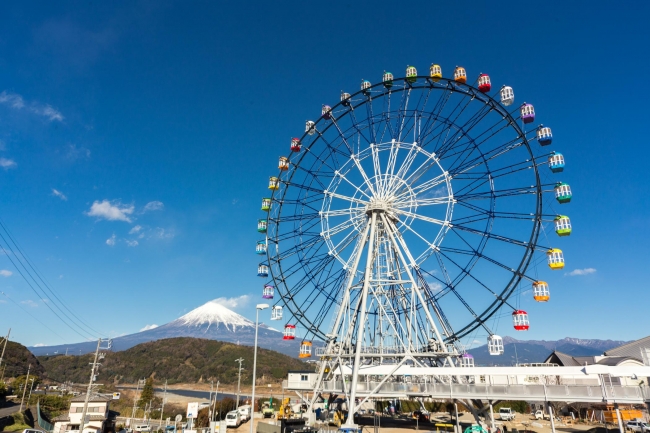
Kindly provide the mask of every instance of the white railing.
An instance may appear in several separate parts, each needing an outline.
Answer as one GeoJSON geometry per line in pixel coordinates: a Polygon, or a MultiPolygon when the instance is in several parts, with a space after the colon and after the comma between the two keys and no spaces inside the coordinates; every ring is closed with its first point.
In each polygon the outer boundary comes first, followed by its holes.
{"type": "MultiPolygon", "coordinates": [[[[373,392],[381,382],[363,382],[357,384],[357,396],[364,396],[372,393],[380,397],[392,397],[421,396],[437,398],[451,398],[529,400],[600,402],[643,403],[650,400],[650,388],[635,386],[565,385],[519,384],[510,385],[421,383],[388,382],[380,385],[377,391],[373,392]]],[[[308,391],[314,389],[315,384],[310,381],[289,381],[287,389],[308,391]]],[[[344,390],[343,381],[323,381],[322,392],[340,392],[344,390]]],[[[350,383],[346,381],[345,390],[349,391],[350,383]]]]}

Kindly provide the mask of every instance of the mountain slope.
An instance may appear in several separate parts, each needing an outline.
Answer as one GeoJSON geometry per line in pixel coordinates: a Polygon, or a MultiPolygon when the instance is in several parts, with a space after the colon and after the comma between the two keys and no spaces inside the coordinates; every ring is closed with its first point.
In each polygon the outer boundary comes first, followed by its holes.
{"type": "MultiPolygon", "coordinates": [[[[31,364],[30,375],[42,376],[45,370],[36,357],[32,354],[28,348],[17,342],[8,341],[0,369],[4,369],[4,377],[8,378],[20,376],[26,374],[31,364]]],[[[2,347],[4,344],[4,337],[0,344],[0,352],[2,351],[2,347]]]]}
{"type": "Polygon", "coordinates": [[[474,356],[476,365],[496,365],[509,366],[518,363],[531,363],[542,362],[555,350],[574,356],[589,356],[600,355],[605,351],[626,343],[624,341],[571,338],[567,337],[563,339],[555,341],[537,340],[517,340],[511,337],[504,337],[504,354],[499,356],[490,356],[486,345],[481,346],[467,351],[474,356]]]}
{"type": "MultiPolygon", "coordinates": [[[[128,349],[142,343],[176,337],[190,337],[216,340],[244,345],[253,346],[254,342],[255,326],[254,322],[219,304],[217,300],[212,300],[173,321],[153,329],[119,337],[113,339],[113,351],[120,351],[128,349]]],[[[258,332],[258,347],[270,349],[292,356],[297,356],[299,352],[300,340],[283,340],[283,334],[261,323],[258,332]]],[[[66,354],[77,355],[94,352],[96,347],[96,342],[84,342],[72,344],[53,346],[29,347],[36,356],[59,354],[66,354]]]]}
{"type": "MultiPolygon", "coordinates": [[[[98,382],[106,384],[115,383],[134,383],[137,379],[153,377],[160,381],[168,380],[170,384],[182,382],[187,383],[206,382],[212,380],[227,384],[237,383],[238,364],[234,361],[240,357],[244,357],[243,383],[248,383],[252,378],[253,348],[213,340],[182,337],[161,340],[140,344],[124,351],[107,353],[99,370],[98,382]]],[[[92,353],[80,356],[67,356],[63,355],[39,357],[48,378],[61,382],[68,381],[83,383],[88,381],[89,370],[88,364],[92,362],[92,353]]],[[[308,368],[307,364],[299,360],[271,350],[258,349],[257,364],[257,380],[272,382],[286,378],[288,370],[303,370],[308,368]]]]}

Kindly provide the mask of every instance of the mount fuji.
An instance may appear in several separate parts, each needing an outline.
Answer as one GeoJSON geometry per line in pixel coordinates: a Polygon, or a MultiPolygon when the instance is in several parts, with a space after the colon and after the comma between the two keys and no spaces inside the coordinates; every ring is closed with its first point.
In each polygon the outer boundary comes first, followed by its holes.
{"type": "MultiPolygon", "coordinates": [[[[216,300],[212,300],[173,321],[155,328],[119,337],[113,339],[112,351],[121,351],[146,342],[175,337],[191,337],[224,341],[253,347],[255,331],[255,323],[222,305],[216,300]]],[[[258,333],[258,346],[292,356],[297,356],[299,352],[300,340],[283,340],[283,333],[260,323],[258,333]]],[[[96,348],[96,341],[52,346],[33,346],[28,349],[36,356],[68,353],[72,355],[76,355],[94,352],[96,348]]]]}

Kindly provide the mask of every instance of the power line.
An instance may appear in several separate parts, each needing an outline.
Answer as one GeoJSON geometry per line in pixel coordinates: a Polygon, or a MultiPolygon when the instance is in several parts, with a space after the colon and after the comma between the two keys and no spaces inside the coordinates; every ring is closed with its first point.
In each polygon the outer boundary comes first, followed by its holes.
{"type": "MultiPolygon", "coordinates": [[[[68,308],[66,304],[60,299],[32,262],[31,260],[18,244],[4,223],[4,222],[0,217],[0,226],[14,245],[16,249],[25,260],[34,273],[48,290],[71,315],[71,317],[96,334],[106,336],[94,329],[80,318],[76,316],[74,312],[68,308]]],[[[4,241],[4,238],[0,232],[0,236],[4,241]]],[[[11,248],[7,243],[8,247],[11,248]]],[[[33,276],[29,275],[33,278],[33,276]]]]}
{"type": "Polygon", "coordinates": [[[36,321],[42,325],[48,330],[63,340],[65,339],[55,332],[27,310],[22,307],[22,306],[11,298],[4,292],[0,291],[0,294],[4,295],[8,299],[22,310],[36,321]]]}

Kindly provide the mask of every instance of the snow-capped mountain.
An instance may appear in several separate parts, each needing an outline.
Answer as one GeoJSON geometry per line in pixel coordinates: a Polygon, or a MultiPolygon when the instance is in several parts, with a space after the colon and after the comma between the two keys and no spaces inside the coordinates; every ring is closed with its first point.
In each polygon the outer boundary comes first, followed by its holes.
{"type": "MultiPolygon", "coordinates": [[[[119,337],[113,339],[113,351],[125,350],[141,343],[173,337],[191,337],[209,339],[230,342],[237,344],[252,346],[254,342],[255,326],[254,322],[220,304],[217,300],[212,300],[173,321],[155,328],[119,337]]],[[[258,334],[258,347],[274,350],[292,356],[298,356],[300,340],[283,340],[283,334],[278,331],[260,323],[258,334]]],[[[75,355],[94,352],[96,345],[96,341],[53,346],[28,347],[36,356],[59,353],[66,353],[75,355]]]]}

